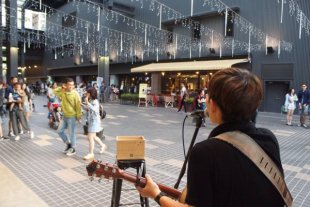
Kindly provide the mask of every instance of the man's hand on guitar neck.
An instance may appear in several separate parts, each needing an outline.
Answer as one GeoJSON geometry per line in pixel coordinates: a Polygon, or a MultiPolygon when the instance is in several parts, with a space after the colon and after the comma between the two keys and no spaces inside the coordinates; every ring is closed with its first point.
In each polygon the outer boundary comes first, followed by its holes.
{"type": "MultiPolygon", "coordinates": [[[[155,199],[157,195],[159,195],[161,191],[160,190],[158,186],[152,179],[149,175],[147,175],[145,176],[146,180],[146,186],[143,188],[136,186],[137,189],[141,195],[141,196],[150,198],[155,199]]],[[[183,204],[175,200],[174,200],[167,196],[162,196],[159,201],[161,206],[164,207],[190,207],[189,205],[185,204],[183,204]]]]}
{"type": "Polygon", "coordinates": [[[147,175],[145,176],[146,180],[146,186],[143,188],[142,188],[138,186],[136,186],[137,190],[140,192],[141,196],[145,197],[149,197],[150,198],[155,199],[156,196],[161,192],[158,186],[152,179],[149,175],[147,175]]]}

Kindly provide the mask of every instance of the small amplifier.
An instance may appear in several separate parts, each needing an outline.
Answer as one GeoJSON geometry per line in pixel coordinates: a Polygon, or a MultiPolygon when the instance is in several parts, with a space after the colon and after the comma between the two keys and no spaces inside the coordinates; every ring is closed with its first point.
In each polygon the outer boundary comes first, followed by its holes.
{"type": "Polygon", "coordinates": [[[116,139],[116,159],[119,160],[139,160],[144,159],[145,155],[145,140],[143,136],[117,136],[116,139]]]}

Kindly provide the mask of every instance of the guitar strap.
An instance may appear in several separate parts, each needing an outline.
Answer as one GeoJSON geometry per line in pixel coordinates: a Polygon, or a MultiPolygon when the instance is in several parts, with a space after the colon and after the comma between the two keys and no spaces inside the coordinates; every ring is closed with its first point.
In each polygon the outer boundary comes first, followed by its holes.
{"type": "Polygon", "coordinates": [[[245,134],[239,131],[229,132],[223,133],[213,138],[216,138],[232,145],[250,159],[260,170],[268,179],[274,186],[278,191],[283,199],[287,207],[292,207],[293,199],[288,189],[282,174],[276,165],[273,161],[264,151],[252,138],[245,134]]]}

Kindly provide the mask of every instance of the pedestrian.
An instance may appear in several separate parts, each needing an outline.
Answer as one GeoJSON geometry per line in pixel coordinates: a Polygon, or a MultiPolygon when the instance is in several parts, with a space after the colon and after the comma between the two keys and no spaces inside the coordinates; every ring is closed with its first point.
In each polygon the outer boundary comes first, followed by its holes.
{"type": "Polygon", "coordinates": [[[57,131],[64,143],[66,143],[66,149],[65,147],[64,153],[69,156],[74,155],[76,152],[75,148],[76,144],[76,139],[75,132],[76,122],[80,122],[82,114],[81,107],[81,101],[80,97],[78,93],[75,89],[74,80],[71,78],[66,78],[65,82],[62,85],[62,87],[57,87],[54,91],[55,95],[60,98],[61,101],[62,99],[62,108],[64,115],[63,119],[57,131]],[[65,130],[68,129],[68,136],[66,135],[65,130]]]}
{"type": "Polygon", "coordinates": [[[99,104],[100,104],[97,97],[97,92],[96,88],[93,87],[88,89],[87,90],[85,97],[85,104],[83,104],[83,106],[87,112],[87,116],[88,136],[89,146],[89,150],[88,154],[83,158],[86,160],[94,159],[94,142],[96,141],[100,146],[100,153],[101,153],[105,152],[106,146],[96,134],[102,130],[102,127],[100,126],[101,120],[100,121],[99,104]]]}
{"type": "Polygon", "coordinates": [[[180,112],[181,111],[183,106],[184,106],[184,110],[186,114],[187,111],[186,105],[185,101],[187,97],[188,93],[187,95],[187,90],[184,84],[185,83],[181,83],[180,97],[180,101],[179,108],[177,112],[180,112]]]}
{"type": "Polygon", "coordinates": [[[10,106],[10,110],[9,115],[10,113],[10,119],[12,123],[13,134],[15,135],[15,141],[18,141],[20,138],[19,134],[24,134],[23,129],[28,132],[30,138],[33,139],[34,137],[34,133],[31,129],[27,120],[24,114],[23,108],[23,104],[24,96],[26,96],[25,92],[24,92],[20,83],[14,83],[13,89],[13,93],[10,93],[9,97],[8,102],[10,106]],[[19,128],[19,124],[20,123],[22,128],[19,128]]]}
{"type": "Polygon", "coordinates": [[[286,107],[287,111],[287,121],[286,125],[291,126],[292,126],[292,122],[294,111],[296,107],[296,102],[298,99],[294,89],[289,89],[288,93],[285,96],[285,102],[284,106],[286,107]]]}
{"type": "Polygon", "coordinates": [[[310,102],[310,92],[308,89],[307,91],[307,86],[306,84],[302,84],[301,86],[301,90],[299,91],[297,95],[298,99],[298,103],[300,116],[300,124],[297,126],[303,126],[301,127],[307,128],[306,121],[308,113],[308,106],[310,102]]]}
{"type": "MultiPolygon", "coordinates": [[[[10,79],[10,84],[7,84],[7,86],[5,92],[5,96],[6,100],[9,100],[9,95],[14,93],[13,85],[16,83],[18,83],[18,78],[16,76],[12,76],[10,79]]],[[[10,109],[12,103],[8,102],[7,102],[6,106],[6,110],[9,111],[9,118],[10,116],[9,123],[9,136],[13,137],[16,136],[13,132],[12,123],[12,116],[13,118],[12,113],[13,113],[10,109]]]]}
{"type": "MultiPolygon", "coordinates": [[[[196,111],[197,110],[205,110],[206,106],[205,91],[202,89],[200,89],[198,90],[198,94],[195,98],[196,111]]],[[[204,127],[206,126],[205,121],[205,117],[203,117],[202,126],[204,127]]]]}

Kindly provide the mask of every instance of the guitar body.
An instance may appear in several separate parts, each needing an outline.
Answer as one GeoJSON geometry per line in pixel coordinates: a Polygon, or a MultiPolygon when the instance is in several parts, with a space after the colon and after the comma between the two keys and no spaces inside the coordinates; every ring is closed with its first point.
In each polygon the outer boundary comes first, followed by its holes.
{"type": "Polygon", "coordinates": [[[185,187],[182,192],[180,197],[179,198],[179,202],[180,202],[184,204],[185,204],[185,201],[187,193],[187,187],[185,187]]]}

